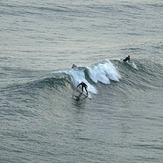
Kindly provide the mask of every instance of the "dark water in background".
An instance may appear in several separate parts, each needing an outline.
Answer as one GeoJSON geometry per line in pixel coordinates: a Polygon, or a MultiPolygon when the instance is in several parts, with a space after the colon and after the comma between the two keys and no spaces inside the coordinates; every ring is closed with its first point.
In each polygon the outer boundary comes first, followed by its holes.
{"type": "Polygon", "coordinates": [[[0,2],[0,17],[1,21],[0,30],[1,41],[0,46],[0,121],[1,125],[0,136],[0,162],[79,162],[163,162],[163,113],[162,109],[163,87],[163,44],[162,40],[163,32],[163,2],[149,0],[129,2],[131,1],[84,1],[80,0],[76,1],[55,1],[50,0],[46,1],[1,1],[0,2]],[[84,80],[88,85],[88,89],[91,93],[92,99],[86,99],[78,101],[71,98],[75,87],[79,82],[84,80]],[[131,56],[131,63],[123,63],[121,59],[130,54],[131,56]],[[79,68],[71,69],[73,63],[77,64],[79,68]]]}

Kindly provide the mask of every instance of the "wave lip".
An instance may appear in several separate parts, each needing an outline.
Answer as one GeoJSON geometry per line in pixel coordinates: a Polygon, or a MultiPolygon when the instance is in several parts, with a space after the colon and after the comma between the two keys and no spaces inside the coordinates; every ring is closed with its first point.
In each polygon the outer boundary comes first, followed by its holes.
{"type": "Polygon", "coordinates": [[[100,83],[106,84],[110,84],[110,80],[116,81],[120,81],[118,80],[122,77],[120,75],[114,66],[109,60],[105,60],[103,63],[99,63],[90,67],[86,68],[88,69],[88,74],[91,80],[95,83],[102,82],[100,83]]]}

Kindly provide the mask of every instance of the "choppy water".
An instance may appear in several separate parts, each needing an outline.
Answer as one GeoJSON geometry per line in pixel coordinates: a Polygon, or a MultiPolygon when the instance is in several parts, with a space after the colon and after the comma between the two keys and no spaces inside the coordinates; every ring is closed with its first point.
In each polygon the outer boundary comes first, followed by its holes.
{"type": "Polygon", "coordinates": [[[5,163],[11,162],[15,163],[22,162],[98,162],[130,162],[157,162],[162,163],[163,159],[163,113],[162,109],[163,89],[163,43],[162,39],[163,33],[163,3],[161,0],[155,1],[151,0],[119,1],[102,1],[95,0],[85,1],[81,0],[75,1],[57,1],[47,0],[38,1],[2,0],[0,3],[0,34],[1,38],[0,45],[0,119],[1,126],[0,135],[0,162],[5,163]],[[74,100],[72,96],[74,89],[80,81],[85,81],[88,85],[88,89],[93,99],[74,100]],[[131,55],[131,63],[125,63],[121,60],[129,54],[131,55]],[[79,67],[72,69],[71,67],[74,63],[79,67]]]}

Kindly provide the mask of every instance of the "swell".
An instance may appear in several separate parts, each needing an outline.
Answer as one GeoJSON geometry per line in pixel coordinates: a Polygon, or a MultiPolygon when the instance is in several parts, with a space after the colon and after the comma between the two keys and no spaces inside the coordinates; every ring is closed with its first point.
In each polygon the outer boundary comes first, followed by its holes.
{"type": "Polygon", "coordinates": [[[78,67],[74,69],[70,68],[65,70],[53,71],[44,75],[39,79],[39,75],[25,82],[19,83],[12,83],[4,87],[0,91],[0,101],[1,99],[0,107],[2,108],[0,112],[2,117],[11,119],[18,115],[25,117],[35,117],[39,116],[38,108],[44,109],[44,107],[54,105],[60,103],[64,106],[67,102],[69,98],[71,98],[73,91],[79,82],[83,81],[87,83],[88,87],[88,91],[92,94],[99,94],[97,95],[92,95],[93,99],[100,100],[107,100],[117,98],[121,98],[132,95],[136,93],[142,93],[143,90],[150,93],[157,92],[161,93],[163,83],[162,78],[163,80],[163,66],[158,62],[151,61],[147,60],[133,60],[134,64],[137,66],[137,70],[132,64],[125,63],[120,60],[106,60],[101,62],[90,65],[87,67],[78,67]]]}
{"type": "Polygon", "coordinates": [[[53,91],[62,92],[63,89],[70,90],[74,89],[81,81],[84,81],[88,86],[88,91],[91,93],[96,94],[100,91],[98,85],[100,84],[104,85],[103,89],[104,88],[108,85],[113,85],[113,86],[118,88],[120,86],[124,89],[138,89],[145,90],[158,89],[162,88],[163,84],[162,80],[163,78],[163,66],[159,62],[147,60],[143,59],[145,60],[132,60],[132,62],[128,64],[120,60],[105,60],[94,64],[87,67],[80,67],[72,68],[64,70],[54,71],[49,74],[49,76],[39,80],[37,80],[29,84],[31,88],[31,86],[35,89],[53,89],[53,91]]]}
{"type": "Polygon", "coordinates": [[[131,62],[135,64],[124,63],[123,61],[119,60],[105,60],[98,63],[96,63],[87,67],[80,67],[72,68],[64,70],[54,71],[44,76],[39,80],[38,77],[31,81],[25,83],[19,84],[13,84],[1,89],[1,93],[6,95],[7,93],[10,99],[13,93],[15,98],[15,94],[26,96],[28,95],[31,99],[37,98],[38,93],[48,91],[54,94],[63,93],[66,91],[71,91],[83,80],[88,86],[88,91],[93,94],[98,94],[99,91],[105,91],[106,85],[111,85],[118,91],[122,91],[128,89],[145,90],[158,89],[162,89],[163,83],[162,81],[163,77],[163,66],[159,62],[147,60],[134,60],[131,62]],[[99,85],[104,85],[100,88],[99,85]]]}
{"type": "Polygon", "coordinates": [[[133,61],[138,68],[137,70],[135,69],[131,66],[127,64],[120,64],[119,70],[121,75],[122,75],[122,83],[126,86],[130,88],[134,88],[143,90],[147,90],[159,88],[163,85],[162,81],[163,75],[162,68],[163,70],[163,65],[162,65],[157,62],[149,60],[143,59],[145,60],[135,60],[133,61]]]}

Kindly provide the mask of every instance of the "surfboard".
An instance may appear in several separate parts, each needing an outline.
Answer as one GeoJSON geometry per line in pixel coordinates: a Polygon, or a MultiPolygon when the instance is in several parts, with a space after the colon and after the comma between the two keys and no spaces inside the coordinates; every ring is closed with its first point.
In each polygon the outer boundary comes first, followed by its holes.
{"type": "Polygon", "coordinates": [[[79,88],[78,88],[74,90],[72,97],[76,99],[80,99],[78,98],[82,99],[80,98],[84,99],[87,98],[92,99],[91,95],[88,91],[88,96],[87,93],[84,91],[83,93],[82,90],[79,88]]]}
{"type": "Polygon", "coordinates": [[[131,61],[129,62],[125,62],[133,68],[137,70],[138,70],[138,69],[135,63],[131,61]]]}
{"type": "Polygon", "coordinates": [[[122,62],[128,65],[137,70],[138,70],[138,68],[134,62],[132,61],[128,61],[124,62],[122,58],[121,61],[122,62]]]}

